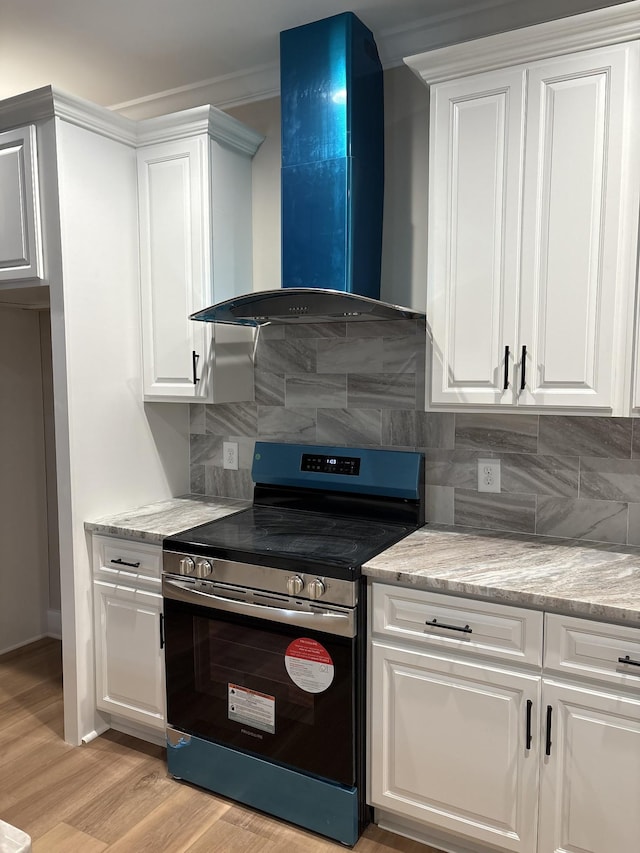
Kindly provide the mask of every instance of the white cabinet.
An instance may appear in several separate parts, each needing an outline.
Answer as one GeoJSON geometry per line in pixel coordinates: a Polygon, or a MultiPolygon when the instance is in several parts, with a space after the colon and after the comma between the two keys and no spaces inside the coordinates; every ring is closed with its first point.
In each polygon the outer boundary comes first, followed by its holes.
{"type": "Polygon", "coordinates": [[[640,44],[634,41],[549,57],[549,49],[533,26],[529,47],[523,34],[504,34],[470,44],[464,60],[456,45],[406,60],[431,87],[427,316],[432,342],[428,398],[433,406],[578,408],[625,415],[629,403],[630,363],[640,176],[636,163],[638,128],[634,108],[640,85],[640,44]],[[516,38],[524,58],[540,54],[546,57],[500,68],[496,56],[516,38]],[[492,69],[470,74],[476,56],[478,68],[492,69]]]}
{"type": "Polygon", "coordinates": [[[96,704],[98,709],[112,715],[112,723],[121,720],[156,729],[163,729],[165,725],[165,693],[161,581],[161,547],[105,537],[96,536],[93,544],[94,566],[94,618],[96,661],[96,704]]]}
{"type": "Polygon", "coordinates": [[[29,126],[0,133],[0,284],[42,278],[42,247],[37,155],[36,130],[34,124],[29,126]]]}
{"type": "Polygon", "coordinates": [[[453,852],[492,849],[546,853],[627,853],[636,848],[640,825],[640,630],[551,614],[544,615],[544,659],[542,659],[542,613],[375,583],[373,587],[371,623],[370,798],[380,823],[453,852]]]}
{"type": "Polygon", "coordinates": [[[140,251],[144,397],[149,400],[228,402],[253,399],[252,367],[253,331],[245,328],[223,327],[188,319],[191,313],[252,289],[251,158],[263,138],[212,107],[140,122],[143,143],[137,151],[140,230],[140,251]]]}

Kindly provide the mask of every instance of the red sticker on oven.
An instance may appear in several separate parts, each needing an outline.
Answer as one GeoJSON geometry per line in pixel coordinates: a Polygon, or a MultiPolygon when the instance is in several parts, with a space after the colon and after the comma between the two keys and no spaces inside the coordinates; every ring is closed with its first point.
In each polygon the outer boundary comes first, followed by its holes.
{"type": "Polygon", "coordinates": [[[332,659],[326,648],[316,641],[308,638],[300,638],[290,643],[285,653],[285,667],[291,679],[300,689],[310,693],[319,693],[328,689],[334,679],[334,667],[332,659]]]}

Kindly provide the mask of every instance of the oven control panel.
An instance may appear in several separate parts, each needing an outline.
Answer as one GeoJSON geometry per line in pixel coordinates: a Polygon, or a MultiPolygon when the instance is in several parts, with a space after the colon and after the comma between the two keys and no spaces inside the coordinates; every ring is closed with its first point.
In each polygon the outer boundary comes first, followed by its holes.
{"type": "Polygon", "coordinates": [[[303,453],[302,457],[301,466],[301,471],[331,474],[336,474],[358,476],[360,471],[360,458],[349,456],[324,455],[303,453]]]}

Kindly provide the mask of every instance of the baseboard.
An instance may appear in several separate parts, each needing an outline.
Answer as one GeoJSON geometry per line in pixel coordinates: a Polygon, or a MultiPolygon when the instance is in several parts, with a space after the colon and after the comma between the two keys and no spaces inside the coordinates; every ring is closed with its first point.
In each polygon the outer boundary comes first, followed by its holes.
{"type": "Polygon", "coordinates": [[[0,655],[14,651],[25,647],[40,640],[49,636],[48,634],[39,634],[11,645],[4,648],[0,649],[0,655]]]}
{"type": "Polygon", "coordinates": [[[433,829],[428,825],[424,825],[419,822],[375,808],[374,813],[374,821],[380,828],[396,834],[430,846],[435,851],[442,851],[442,853],[488,853],[493,850],[497,852],[498,848],[483,846],[477,846],[471,841],[464,841],[453,836],[433,829]]]}
{"type": "Polygon", "coordinates": [[[136,724],[129,721],[123,720],[112,715],[111,720],[111,728],[122,733],[159,746],[166,747],[166,734],[164,729],[156,729],[136,724]]]}
{"type": "Polygon", "coordinates": [[[53,610],[49,609],[47,612],[47,636],[55,639],[62,640],[61,610],[53,610]]]}

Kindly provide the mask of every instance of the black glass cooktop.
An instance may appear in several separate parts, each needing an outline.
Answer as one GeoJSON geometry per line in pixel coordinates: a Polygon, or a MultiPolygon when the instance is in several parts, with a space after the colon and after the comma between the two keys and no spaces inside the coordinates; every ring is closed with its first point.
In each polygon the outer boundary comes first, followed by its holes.
{"type": "Polygon", "coordinates": [[[415,526],[319,513],[255,505],[249,509],[199,526],[165,539],[163,545],[165,550],[250,562],[282,568],[299,568],[305,564],[335,566],[355,571],[369,559],[413,531],[415,526]]]}

